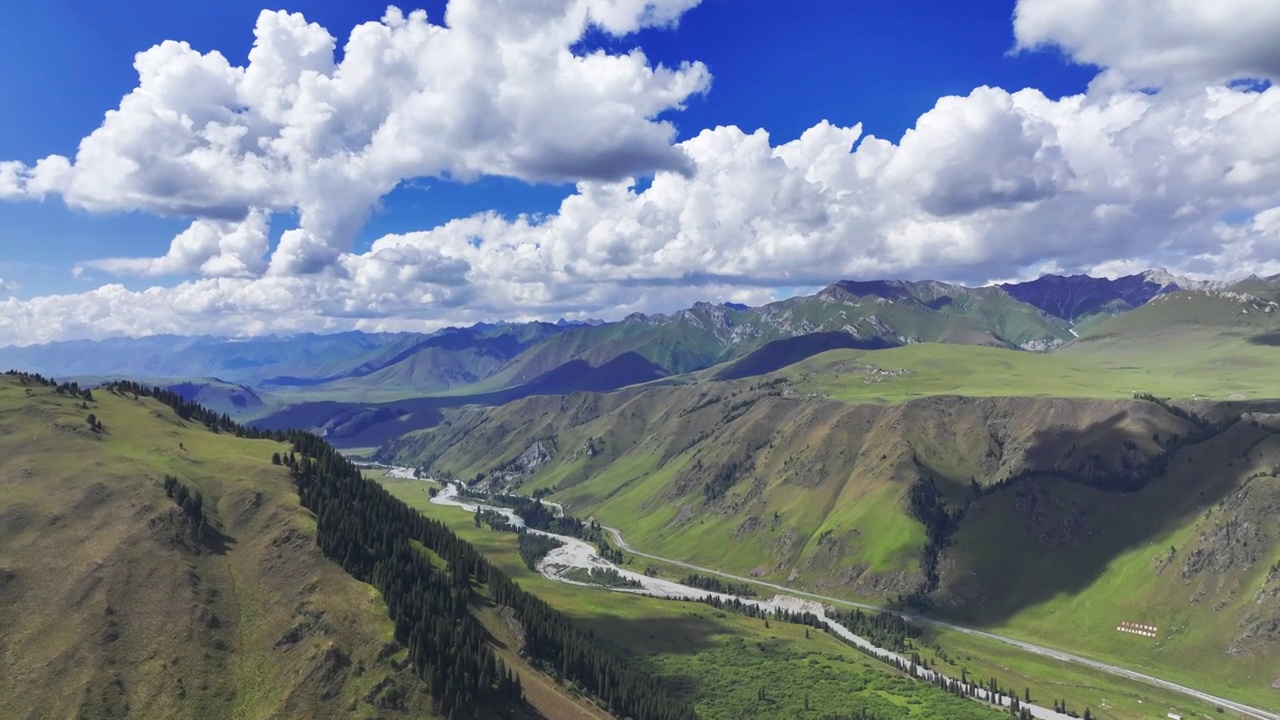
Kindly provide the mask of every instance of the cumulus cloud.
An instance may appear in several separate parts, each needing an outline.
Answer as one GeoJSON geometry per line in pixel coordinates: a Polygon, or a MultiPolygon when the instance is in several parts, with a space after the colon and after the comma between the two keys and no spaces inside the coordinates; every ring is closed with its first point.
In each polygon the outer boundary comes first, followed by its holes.
{"type": "Polygon", "coordinates": [[[198,219],[173,239],[169,252],[161,258],[117,258],[84,262],[81,267],[93,268],[113,273],[149,276],[196,274],[215,277],[244,277],[260,274],[266,267],[265,255],[268,248],[268,215],[262,210],[253,210],[241,221],[198,219]]]}
{"type": "Polygon", "coordinates": [[[1271,0],[1086,0],[1019,0],[1014,14],[1014,28],[1018,49],[1060,48],[1077,61],[1109,69],[1117,80],[1160,87],[1183,85],[1193,87],[1239,79],[1280,79],[1280,4],[1271,0]]]}
{"type": "Polygon", "coordinates": [[[321,332],[354,329],[373,331],[423,331],[502,318],[513,321],[563,317],[592,318],[592,309],[606,308],[617,316],[656,308],[677,309],[705,299],[759,304],[775,297],[769,289],[711,285],[650,288],[628,288],[605,284],[580,287],[581,293],[548,292],[536,286],[520,285],[492,295],[470,289],[414,284],[405,295],[403,285],[390,283],[375,293],[328,273],[297,277],[205,278],[173,286],[134,291],[113,283],[84,293],[35,297],[25,301],[0,296],[0,344],[36,344],[60,339],[205,333],[241,336],[280,332],[321,332]],[[512,297],[530,302],[513,307],[512,297]]]}
{"type": "MultiPolygon", "coordinates": [[[[707,130],[680,145],[694,172],[660,171],[650,183],[583,181],[552,216],[507,218],[491,213],[456,219],[433,229],[382,237],[366,253],[340,253],[335,271],[316,275],[204,280],[135,293],[113,285],[91,293],[0,304],[0,337],[31,337],[33,333],[224,332],[336,328],[409,329],[480,320],[550,318],[568,314],[618,317],[633,310],[670,310],[703,298],[756,302],[772,298],[772,287],[817,287],[843,277],[927,277],[977,283],[1046,271],[1115,273],[1162,264],[1200,277],[1280,273],[1280,134],[1260,130],[1280,126],[1280,87],[1256,93],[1217,85],[1192,96],[1131,92],[1091,93],[1054,100],[1035,90],[978,89],[966,96],[943,98],[896,143],[822,121],[791,142],[774,145],[763,129],[749,134],[731,126],[707,130]],[[82,324],[57,331],[37,318],[72,317],[82,324]]],[[[213,254],[213,244],[193,241],[186,268],[213,254]]]]}
{"type": "Polygon", "coordinates": [[[1050,99],[1039,92],[981,88],[964,97],[943,98],[896,144],[822,122],[791,142],[773,147],[764,130],[749,134],[731,127],[705,131],[682,146],[697,168],[694,174],[660,173],[643,192],[626,183],[583,183],[552,217],[537,222],[485,216],[456,221],[431,231],[383,238],[374,244],[374,252],[418,247],[467,261],[472,283],[488,278],[572,285],[584,281],[626,283],[714,280],[742,285],[813,285],[844,277],[911,275],[983,282],[1051,261],[1079,269],[1124,256],[1176,266],[1195,256],[1200,273],[1274,268],[1276,258],[1259,243],[1280,200],[1280,134],[1258,131],[1280,125],[1280,89],[1257,93],[1216,86],[1190,98],[1171,99],[1135,92],[1050,99]],[[1234,229],[1221,219],[1224,214],[1254,210],[1262,220],[1234,229]]]}
{"type": "MultiPolygon", "coordinates": [[[[202,274],[206,278],[139,292],[114,284],[83,294],[0,301],[0,342],[118,334],[427,328],[484,320],[626,315],[633,311],[672,310],[701,299],[762,303],[779,287],[814,288],[841,278],[912,277],[979,283],[1053,272],[1123,273],[1159,265],[1200,277],[1280,272],[1280,86],[1259,90],[1222,83],[1252,68],[1241,56],[1195,81],[1157,92],[1138,90],[1159,78],[1119,55],[1075,49],[1062,17],[1029,0],[1018,5],[1019,39],[1027,48],[1055,42],[1083,61],[1113,63],[1126,82],[1094,82],[1084,94],[1053,99],[1032,88],[1014,92],[988,87],[941,99],[896,142],[823,121],[787,143],[774,143],[767,132],[718,126],[672,147],[669,127],[652,118],[706,85],[704,68],[652,69],[640,54],[573,56],[567,49],[592,22],[612,34],[673,22],[691,2],[454,0],[449,31],[397,15],[355,31],[340,69],[332,66],[332,46],[295,16],[267,14],[248,70],[230,69],[235,99],[217,99],[223,85],[181,76],[174,91],[146,83],[142,99],[188,97],[191,108],[208,96],[216,108],[253,96],[253,108],[231,114],[240,130],[204,134],[237,152],[171,152],[122,185],[120,198],[150,186],[152,211],[178,211],[183,203],[203,213],[162,258],[101,261],[93,267],[147,275],[202,274]],[[379,240],[357,254],[331,239],[359,226],[383,186],[361,183],[430,166],[451,177],[494,173],[527,179],[577,177],[576,188],[550,216],[506,218],[487,212],[379,240]],[[383,85],[402,93],[457,44],[474,53],[476,68],[456,88],[444,72],[413,104],[383,94],[383,85]],[[523,83],[503,84],[502,50],[522,31],[542,55],[522,46],[510,51],[525,61],[542,60],[547,102],[522,95],[523,83]],[[303,224],[285,234],[265,275],[266,228],[272,211],[297,206],[303,224]],[[590,114],[598,101],[631,119],[555,126],[555,105],[590,114]],[[238,164],[234,182],[187,186],[195,167],[215,168],[230,156],[238,164]],[[501,6],[493,27],[449,35],[482,23],[473,13],[501,6]],[[339,87],[375,108],[356,111],[339,87]],[[291,62],[264,60],[263,46],[291,62]],[[460,108],[439,107],[440,98],[459,100],[460,108]],[[648,183],[633,179],[645,169],[654,173],[648,183]],[[505,132],[519,143],[490,142],[505,132]]],[[[0,164],[0,195],[41,194],[58,187],[67,199],[95,164],[83,145],[74,165],[49,158],[34,166],[0,164]]],[[[223,69],[225,60],[170,48],[179,57],[223,69]]],[[[103,164],[126,177],[136,166],[117,158],[103,164]]],[[[1164,55],[1182,57],[1174,43],[1164,55]]]]}
{"type": "Polygon", "coordinates": [[[152,274],[195,268],[215,274],[254,272],[261,263],[242,254],[259,243],[225,239],[259,215],[296,210],[300,227],[285,232],[271,263],[275,275],[314,273],[337,261],[380,198],[405,179],[434,176],[466,180],[490,174],[537,182],[612,179],[658,171],[688,172],[689,162],[672,143],[675,127],[657,116],[707,88],[711,77],[700,63],[654,67],[641,51],[576,53],[571,50],[591,28],[619,37],[646,27],[669,25],[699,0],[452,0],[443,25],[431,24],[425,14],[389,8],[381,21],[356,26],[336,62],[336,41],[326,30],[297,14],[264,11],[258,18],[247,66],[233,66],[220,52],[199,53],[183,42],[167,41],[135,56],[139,83],[80,145],[75,157],[49,156],[30,166],[14,161],[0,162],[0,199],[39,199],[56,193],[70,206],[91,211],[135,210],[197,218],[191,228],[176,238],[168,255],[149,264],[131,259],[98,263],[103,268],[152,274]],[[208,255],[204,248],[231,244],[222,260],[208,255]]]}

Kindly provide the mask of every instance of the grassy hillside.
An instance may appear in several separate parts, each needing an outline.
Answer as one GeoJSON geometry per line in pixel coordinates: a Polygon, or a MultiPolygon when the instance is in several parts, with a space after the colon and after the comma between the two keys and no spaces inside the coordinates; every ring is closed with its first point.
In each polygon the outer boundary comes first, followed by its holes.
{"type": "Polygon", "coordinates": [[[1055,448],[1037,433],[1046,429],[1083,435],[1097,453],[1126,457],[1156,451],[1151,435],[1186,432],[1185,423],[1154,404],[1142,402],[937,398],[892,405],[856,405],[807,397],[780,383],[720,384],[646,389],[611,394],[532,398],[497,409],[461,411],[438,429],[408,436],[384,450],[401,461],[426,463],[433,471],[518,485],[525,491],[548,488],[580,514],[593,514],[626,530],[632,542],[675,557],[712,563],[726,570],[792,580],[808,578],[814,585],[870,598],[914,591],[923,581],[918,557],[926,540],[924,528],[907,506],[907,494],[918,480],[934,481],[953,502],[968,500],[971,480],[987,486],[1031,468],[1084,462],[1066,457],[1071,446],[1055,448]],[[1138,438],[1133,452],[1121,445],[1130,436],[1138,438]]]}
{"type": "Polygon", "coordinates": [[[84,717],[242,718],[353,715],[429,716],[429,699],[409,670],[397,668],[391,625],[380,597],[322,556],[313,542],[314,520],[298,503],[285,470],[269,463],[277,444],[215,434],[180,419],[159,403],[98,392],[89,403],[13,377],[0,377],[0,716],[11,718],[84,717]],[[201,538],[161,485],[167,474],[201,493],[215,533],[201,538]],[[88,414],[103,424],[100,432],[89,429],[88,414]]]}
{"type": "MultiPolygon", "coordinates": [[[[316,547],[326,537],[329,551],[364,520],[371,501],[335,513],[332,506],[314,513],[300,506],[297,490],[303,487],[311,507],[322,507],[328,491],[357,492],[369,486],[356,476],[334,483],[332,463],[305,453],[324,449],[319,441],[290,446],[218,433],[131,389],[99,389],[89,398],[24,377],[2,376],[0,385],[0,718],[97,718],[434,717],[439,700],[422,680],[423,626],[439,618],[391,621],[385,595],[354,578],[360,556],[346,550],[347,574],[316,547]],[[291,479],[288,465],[298,468],[299,486],[291,479]]],[[[487,585],[471,576],[472,593],[460,596],[463,615],[450,614],[439,646],[463,659],[492,651],[525,687],[524,702],[460,697],[466,718],[609,718],[573,683],[557,680],[516,652],[509,612],[493,603],[493,585],[501,579],[490,575],[487,585]],[[457,637],[458,627],[478,629],[479,636],[457,637]]],[[[418,527],[419,537],[450,546],[448,555],[464,566],[468,548],[447,532],[431,534],[418,527]]],[[[441,586],[452,571],[440,566],[441,575],[417,578],[419,589],[441,586]]],[[[386,592],[390,562],[370,580],[386,592]]],[[[358,532],[376,549],[387,545],[368,530],[358,532]]],[[[412,599],[392,584],[401,612],[412,599]]],[[[448,701],[451,682],[442,683],[448,701]]]]}
{"type": "Polygon", "coordinates": [[[393,494],[431,517],[438,518],[487,555],[501,569],[616,649],[626,662],[645,669],[668,682],[677,695],[693,703],[704,720],[769,720],[780,717],[816,718],[859,709],[906,720],[964,720],[1007,716],[979,703],[960,699],[909,679],[827,635],[782,622],[765,623],[696,603],[669,601],[550,581],[529,571],[518,555],[516,535],[475,527],[470,513],[429,503],[424,482],[378,478],[393,494]],[[768,700],[760,701],[758,691],[765,688],[768,700]]]}
{"type": "MultiPolygon", "coordinates": [[[[928,688],[911,688],[881,674],[886,670],[816,632],[805,638],[802,628],[774,623],[767,629],[760,623],[691,603],[662,601],[596,588],[571,587],[542,578],[524,569],[511,535],[475,527],[470,513],[428,503],[425,482],[378,478],[395,495],[429,516],[440,519],[484,552],[506,572],[623,652],[627,657],[672,680],[676,689],[692,698],[705,718],[746,718],[803,717],[804,696],[809,694],[814,718],[825,712],[852,709],[852,697],[871,704],[887,700],[898,707],[889,716],[915,717],[914,713],[939,710],[954,713],[964,710],[964,706],[934,705],[928,688]],[[760,687],[768,689],[768,701],[760,703],[757,694],[760,687]]],[[[1098,720],[1141,720],[1150,717],[1152,708],[1163,708],[1190,717],[1213,717],[1214,707],[1148,686],[956,632],[930,628],[919,644],[923,655],[952,672],[967,671],[970,676],[995,677],[1012,688],[1030,688],[1034,699],[1063,699],[1079,713],[1088,706],[1098,720]]],[[[629,555],[635,571],[650,569],[679,581],[688,571],[629,555]]],[[[761,587],[760,595],[768,596],[774,591],[761,587]]]]}
{"type": "Polygon", "coordinates": [[[1271,687],[1280,677],[1280,480],[1280,423],[1268,415],[1240,422],[1210,440],[1179,450],[1170,459],[1169,470],[1135,493],[1110,493],[1074,481],[1070,473],[1044,478],[984,497],[970,506],[951,547],[943,551],[938,609],[944,615],[1055,645],[1067,639],[1073,649],[1231,697],[1250,699],[1264,707],[1280,707],[1280,690],[1271,687]],[[1156,639],[1136,637],[1114,630],[1121,621],[1141,622],[1161,628],[1156,639]]]}
{"type": "Polygon", "coordinates": [[[1228,400],[1280,398],[1280,347],[1265,344],[1267,334],[1229,334],[1210,328],[1171,330],[1163,339],[1140,341],[1128,339],[1082,340],[1047,354],[1017,352],[993,348],[927,344],[877,351],[840,350],[824,353],[781,370],[798,391],[850,402],[894,403],[915,398],[950,394],[981,397],[1129,398],[1135,393],[1147,393],[1165,397],[1228,400]]]}
{"type": "MultiPolygon", "coordinates": [[[[885,392],[874,404],[819,398],[811,390],[830,373],[801,371],[793,384],[782,376],[758,380],[638,389],[603,395],[531,398],[499,408],[452,412],[440,428],[404,438],[383,450],[402,461],[424,463],[436,472],[530,492],[547,489],[573,512],[618,527],[637,548],[711,567],[844,596],[888,602],[905,597],[948,616],[1118,661],[1262,705],[1275,702],[1268,669],[1280,660],[1272,634],[1280,621],[1273,566],[1280,558],[1280,529],[1268,473],[1280,464],[1280,432],[1264,414],[1217,428],[1173,406],[1131,399],[978,396],[982,382],[993,396],[1020,382],[1028,394],[1045,372],[991,363],[997,358],[1049,364],[1056,358],[980,348],[957,349],[989,362],[956,362],[947,368],[970,369],[964,380],[941,383],[947,372],[930,368],[930,345],[883,351],[841,351],[857,358],[918,355],[912,374],[880,374],[850,359],[842,386],[852,393],[933,373],[919,392],[969,392],[913,398],[885,392]],[[1135,613],[1184,632],[1152,650],[1113,630],[1116,623],[1135,613]],[[1157,574],[1155,556],[1171,549],[1186,569],[1157,574]],[[1224,553],[1241,558],[1220,574],[1204,569],[1224,553]],[[1219,659],[1210,667],[1191,661],[1207,654],[1219,659]],[[1247,531],[1227,522],[1249,522],[1247,531]]],[[[1055,381],[1084,394],[1115,380],[1084,365],[1055,381]]],[[[1197,411],[1223,417],[1249,406],[1217,407],[1201,401],[1197,411]]],[[[1048,379],[1039,390],[1066,395],[1048,379]]],[[[1277,394],[1258,384],[1257,394],[1277,394]]]]}

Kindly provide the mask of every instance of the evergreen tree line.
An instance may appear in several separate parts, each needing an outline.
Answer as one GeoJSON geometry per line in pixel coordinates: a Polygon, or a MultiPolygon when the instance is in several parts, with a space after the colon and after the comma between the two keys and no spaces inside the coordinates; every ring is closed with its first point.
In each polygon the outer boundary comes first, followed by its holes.
{"type": "Polygon", "coordinates": [[[601,557],[607,561],[622,565],[625,561],[624,553],[611,545],[601,524],[595,521],[588,522],[566,514],[559,515],[538,498],[496,493],[484,493],[471,490],[459,484],[458,493],[460,497],[510,509],[524,521],[526,527],[544,532],[571,537],[595,544],[601,557]]]}
{"type": "Polygon", "coordinates": [[[232,420],[227,413],[219,414],[196,403],[184,400],[180,394],[161,388],[153,387],[130,381],[114,381],[103,385],[99,388],[119,396],[132,398],[149,397],[169,406],[182,420],[198,422],[214,432],[232,434],[238,437],[253,439],[273,439],[280,440],[286,433],[279,431],[265,431],[241,425],[232,420]]]}
{"type": "Polygon", "coordinates": [[[483,525],[488,525],[491,529],[505,531],[515,531],[516,528],[511,524],[507,516],[499,512],[477,506],[474,516],[475,527],[479,528],[483,525]]]}
{"type": "Polygon", "coordinates": [[[718,577],[695,574],[690,574],[681,581],[684,585],[713,592],[741,597],[755,597],[757,594],[753,587],[747,583],[726,581],[718,577]]]}
{"type": "Polygon", "coordinates": [[[636,720],[697,720],[692,707],[672,697],[652,675],[632,669],[557,611],[492,566],[482,554],[443,524],[419,514],[375,482],[363,478],[357,467],[317,435],[300,431],[263,431],[238,424],[166,390],[126,381],[102,386],[115,394],[154,398],[172,408],[181,417],[204,424],[210,430],[253,439],[271,439],[292,444],[292,451],[279,459],[289,469],[301,501],[317,518],[316,542],[323,552],[356,578],[375,586],[384,597],[397,639],[408,651],[416,671],[429,684],[436,710],[451,720],[487,716],[491,710],[523,701],[520,679],[498,659],[486,642],[487,632],[469,609],[474,584],[487,584],[492,601],[511,608],[524,631],[523,654],[548,671],[581,687],[614,714],[636,720]],[[434,568],[413,544],[414,540],[444,560],[446,569],[434,568]]]}
{"type": "Polygon", "coordinates": [[[165,475],[163,479],[163,485],[166,495],[181,509],[182,513],[191,520],[192,536],[198,543],[216,539],[218,534],[205,512],[204,498],[199,490],[191,490],[174,476],[165,475]]]}
{"type": "Polygon", "coordinates": [[[921,478],[911,485],[908,494],[908,513],[925,527],[927,541],[921,552],[919,564],[925,580],[924,587],[901,599],[907,606],[920,608],[928,604],[924,596],[936,590],[940,581],[938,566],[941,553],[951,542],[951,536],[958,527],[964,511],[963,507],[950,511],[933,478],[921,478]]]}
{"type": "Polygon", "coordinates": [[[825,612],[827,618],[877,646],[900,653],[908,650],[911,646],[911,642],[921,637],[924,630],[918,625],[897,614],[888,612],[868,613],[860,609],[828,608],[825,612]]]}
{"type": "Polygon", "coordinates": [[[520,556],[530,570],[536,572],[536,566],[539,561],[552,551],[564,545],[562,541],[549,536],[521,531],[519,535],[518,551],[520,556]]]}
{"type": "Polygon", "coordinates": [[[595,567],[587,568],[575,567],[567,569],[562,575],[562,579],[578,582],[593,584],[611,588],[639,588],[643,586],[638,580],[625,576],[614,567],[595,567]]]}
{"type": "Polygon", "coordinates": [[[519,687],[501,683],[501,673],[491,672],[493,654],[484,641],[484,629],[468,610],[473,583],[487,584],[493,601],[512,608],[525,633],[524,652],[546,670],[577,683],[615,714],[637,720],[693,720],[693,709],[670,696],[652,676],[632,669],[571,624],[568,619],[493,567],[484,556],[438,521],[426,518],[386,492],[381,486],[360,476],[358,469],[323,440],[307,433],[290,433],[294,449],[289,460],[302,502],[319,517],[317,539],[322,549],[355,577],[370,582],[385,595],[399,639],[409,648],[416,667],[430,683],[441,712],[450,717],[471,717],[483,701],[499,705],[519,699],[519,687]],[[434,569],[409,541],[415,541],[444,559],[447,570],[434,569]]]}
{"type": "MultiPolygon", "coordinates": [[[[956,696],[967,697],[1006,707],[1012,716],[1024,720],[1034,717],[1024,703],[1031,703],[1031,692],[1027,687],[1021,700],[1013,690],[1001,685],[994,676],[982,683],[970,678],[964,670],[958,681],[930,668],[929,662],[913,649],[910,641],[923,635],[922,629],[902,616],[892,613],[866,613],[859,609],[846,609],[825,608],[826,620],[812,612],[770,611],[758,605],[733,598],[727,601],[717,596],[708,595],[694,600],[714,607],[764,621],[766,628],[771,619],[814,628],[823,631],[868,656],[887,664],[917,680],[926,681],[956,696]],[[894,656],[879,654],[867,648],[851,643],[831,630],[826,621],[834,622],[880,648],[894,651],[894,656]],[[911,655],[905,659],[899,656],[909,651],[911,655]]],[[[1063,700],[1054,702],[1054,709],[1074,717],[1078,717],[1063,700]]],[[[1091,718],[1090,710],[1086,710],[1085,718],[1091,718]]],[[[829,715],[835,719],[843,716],[829,715]]]]}
{"type": "Polygon", "coordinates": [[[53,387],[56,393],[79,398],[84,401],[93,401],[93,395],[90,388],[81,388],[77,382],[57,383],[53,378],[46,378],[39,374],[12,370],[4,371],[5,376],[17,378],[23,386],[34,385],[40,387],[53,387]]]}
{"type": "Polygon", "coordinates": [[[165,475],[163,479],[163,485],[166,495],[178,505],[186,515],[198,524],[203,524],[206,520],[203,509],[204,505],[203,497],[199,490],[193,491],[175,477],[170,475],[165,475]]]}

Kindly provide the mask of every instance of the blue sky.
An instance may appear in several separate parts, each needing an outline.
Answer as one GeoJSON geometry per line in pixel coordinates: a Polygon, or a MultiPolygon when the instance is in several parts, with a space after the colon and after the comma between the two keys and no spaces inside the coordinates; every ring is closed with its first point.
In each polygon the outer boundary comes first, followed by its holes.
{"type": "Polygon", "coordinates": [[[1181,0],[1176,14],[1141,0],[1011,0],[1007,2],[779,3],[759,0],[452,0],[450,27],[433,29],[410,12],[424,7],[431,23],[443,23],[445,0],[403,6],[403,15],[373,1],[299,0],[267,13],[257,0],[116,3],[52,0],[0,7],[0,342],[158,332],[259,332],[300,329],[422,329],[466,322],[669,311],[701,299],[759,303],[846,278],[930,278],[977,284],[1057,272],[1119,275],[1158,265],[1201,278],[1280,271],[1280,68],[1280,4],[1264,0],[1181,0]],[[361,40],[352,56],[342,50],[355,27],[361,40]]]}
{"type": "MultiPolygon", "coordinates": [[[[687,12],[677,29],[651,29],[620,39],[592,37],[585,44],[643,48],[653,61],[672,65],[695,58],[707,64],[714,76],[712,92],[692,100],[686,109],[668,113],[682,140],[717,124],[768,129],[775,143],[791,140],[820,119],[840,124],[862,123],[867,133],[895,140],[943,95],[963,94],[982,84],[1008,88],[1037,87],[1052,97],[1082,92],[1096,70],[1072,63],[1059,52],[1013,52],[1012,1],[964,4],[917,0],[894,3],[805,2],[781,14],[769,0],[711,0],[687,12]]],[[[168,39],[184,39],[199,51],[218,50],[235,64],[244,64],[253,40],[252,28],[263,5],[257,0],[179,3],[150,0],[127,4],[51,0],[45,3],[9,3],[0,8],[0,67],[11,68],[0,88],[0,157],[32,162],[48,153],[74,154],[78,141],[101,123],[102,115],[137,84],[133,54],[168,39]]],[[[79,290],[89,281],[72,277],[72,266],[87,258],[162,254],[187,221],[137,212],[93,214],[70,210],[54,198],[41,203],[0,204],[0,275],[20,280],[22,296],[79,290]],[[57,236],[57,252],[47,242],[57,236]]],[[[357,249],[384,234],[430,227],[454,217],[492,209],[507,214],[554,211],[573,186],[486,178],[470,184],[427,179],[401,187],[383,200],[383,209],[361,230],[357,249]]],[[[379,19],[388,3],[299,0],[277,5],[324,26],[342,42],[355,24],[379,19]]],[[[443,16],[444,1],[419,3],[436,22],[443,16]]],[[[146,287],[147,279],[125,278],[127,286],[146,287]]],[[[277,236],[289,223],[274,223],[277,236]]]]}

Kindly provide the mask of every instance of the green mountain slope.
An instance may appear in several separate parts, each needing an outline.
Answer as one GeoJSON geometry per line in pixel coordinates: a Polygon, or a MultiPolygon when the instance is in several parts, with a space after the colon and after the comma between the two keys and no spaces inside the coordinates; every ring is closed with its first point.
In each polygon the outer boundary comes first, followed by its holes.
{"type": "Polygon", "coordinates": [[[918,388],[926,394],[986,386],[992,398],[940,394],[912,399],[890,393],[870,403],[826,399],[813,393],[821,374],[628,390],[614,393],[530,398],[497,408],[449,411],[442,426],[390,443],[383,456],[423,464],[432,471],[528,493],[547,490],[574,513],[617,526],[637,548],[727,571],[878,602],[901,601],[1048,644],[1093,654],[1267,705],[1280,649],[1270,634],[1280,613],[1272,565],[1280,561],[1280,529],[1274,523],[1274,468],[1280,467],[1280,425],[1267,415],[1277,407],[1199,403],[1185,408],[1126,397],[1132,390],[1104,386],[1108,373],[1079,360],[1076,398],[1006,397],[1016,387],[1037,395],[1057,388],[999,367],[999,356],[1056,363],[1051,356],[988,349],[922,345],[883,351],[838,351],[809,360],[819,367],[845,353],[846,383],[863,388],[947,377],[923,362],[919,376],[878,360],[883,355],[937,351],[987,355],[989,377],[918,388]],[[1147,619],[1177,629],[1154,644],[1134,644],[1114,623],[1147,619]],[[1163,574],[1154,558],[1172,547],[1176,569],[1163,574]],[[1100,377],[1108,399],[1086,397],[1100,377]],[[1212,557],[1237,557],[1215,574],[1212,557]],[[1218,425],[1242,410],[1261,413],[1218,425]],[[1206,667],[1193,661],[1206,653],[1217,659],[1206,667]]]}
{"type": "MultiPolygon", "coordinates": [[[[847,340],[826,343],[827,347],[885,347],[922,342],[973,344],[1041,351],[1054,348],[1072,337],[1065,322],[1017,300],[998,288],[970,288],[934,282],[883,281],[862,283],[840,282],[812,296],[801,296],[755,308],[725,304],[700,303],[669,315],[634,314],[618,322],[595,325],[559,326],[542,323],[508,324],[443,331],[407,346],[398,343],[378,357],[337,376],[304,381],[287,378],[271,389],[287,402],[334,401],[386,402],[426,395],[475,397],[520,387],[546,385],[546,378],[607,366],[628,355],[639,358],[634,376],[613,373],[610,389],[652,380],[656,376],[671,376],[701,370],[766,348],[772,344],[819,334],[846,336],[847,340]]],[[[799,340],[781,353],[794,361],[806,343],[799,340]]]]}
{"type": "Polygon", "coordinates": [[[337,711],[416,718],[430,713],[430,699],[412,672],[397,665],[392,624],[378,595],[325,558],[314,544],[315,520],[299,506],[286,472],[268,462],[278,443],[215,434],[181,419],[158,403],[99,392],[87,403],[34,382],[0,376],[0,715],[9,718],[78,717],[152,717],[193,718],[333,716],[337,711]],[[161,479],[169,474],[202,495],[211,533],[201,535],[192,520],[167,496],[161,479]],[[91,412],[103,428],[95,432],[86,421],[91,412]]]}
{"type": "Polygon", "coordinates": [[[812,301],[793,303],[797,314],[825,327],[833,326],[836,317],[847,323],[849,332],[859,338],[875,337],[900,343],[937,342],[1013,347],[1030,350],[1048,350],[1071,337],[1065,322],[1016,299],[998,287],[971,288],[932,281],[915,282],[895,281],[858,282],[843,281],[822,291],[812,301]]]}
{"type": "Polygon", "coordinates": [[[443,526],[423,524],[316,437],[290,432],[287,444],[261,438],[171,394],[124,383],[86,393],[73,386],[53,386],[34,376],[0,375],[0,716],[9,718],[78,717],[82,718],[445,717],[484,720],[543,718],[602,720],[611,716],[597,704],[618,707],[646,720],[686,720],[692,714],[645,676],[599,662],[604,651],[533,597],[522,593],[443,526]],[[570,646],[581,664],[554,662],[570,646]],[[388,522],[398,511],[408,522],[388,522]]]}
{"type": "Polygon", "coordinates": [[[1280,397],[1275,371],[1280,355],[1280,305],[1257,296],[1232,292],[1193,293],[1181,292],[1161,296],[1142,307],[1099,324],[1053,354],[1070,361],[1090,363],[1109,372],[1134,376],[1136,387],[1170,381],[1196,393],[1218,398],[1280,397]]]}
{"type": "Polygon", "coordinates": [[[678,374],[702,369],[725,360],[743,356],[772,342],[821,333],[844,333],[862,347],[890,346],[922,342],[944,342],[1048,350],[1072,338],[1065,322],[1015,299],[999,288],[971,288],[934,282],[883,281],[860,283],[844,281],[813,295],[797,297],[756,308],[700,303],[671,315],[634,315],[619,323],[571,330],[536,348],[494,377],[495,383],[518,384],[573,359],[584,359],[594,365],[626,352],[635,352],[662,368],[666,374],[678,374]]]}
{"type": "Polygon", "coordinates": [[[391,400],[424,395],[445,393],[458,388],[468,388],[485,380],[527,349],[564,331],[565,327],[535,322],[480,325],[467,328],[447,328],[428,336],[411,335],[384,348],[380,353],[338,374],[306,378],[277,378],[271,384],[274,390],[286,400],[296,397],[336,400],[391,400]]]}
{"type": "Polygon", "coordinates": [[[1083,340],[1101,341],[1111,339],[1135,341],[1144,338],[1154,338],[1168,333],[1184,331],[1189,328],[1212,328],[1222,331],[1231,330],[1243,335],[1280,326],[1280,304],[1248,293],[1229,291],[1207,292],[1177,292],[1160,296],[1138,309],[1110,319],[1095,326],[1082,336],[1083,340]]]}
{"type": "Polygon", "coordinates": [[[1166,470],[1136,493],[1114,494],[1080,483],[1073,472],[1058,473],[986,497],[970,506],[953,545],[943,552],[937,601],[942,614],[1044,640],[1069,637],[1073,648],[1143,669],[1210,683],[1228,696],[1253,697],[1264,707],[1280,707],[1280,692],[1270,687],[1280,676],[1280,474],[1280,422],[1269,414],[1250,416],[1208,440],[1172,453],[1166,470]],[[1141,638],[1115,630],[1121,622],[1138,622],[1159,628],[1155,638],[1141,638]]]}

